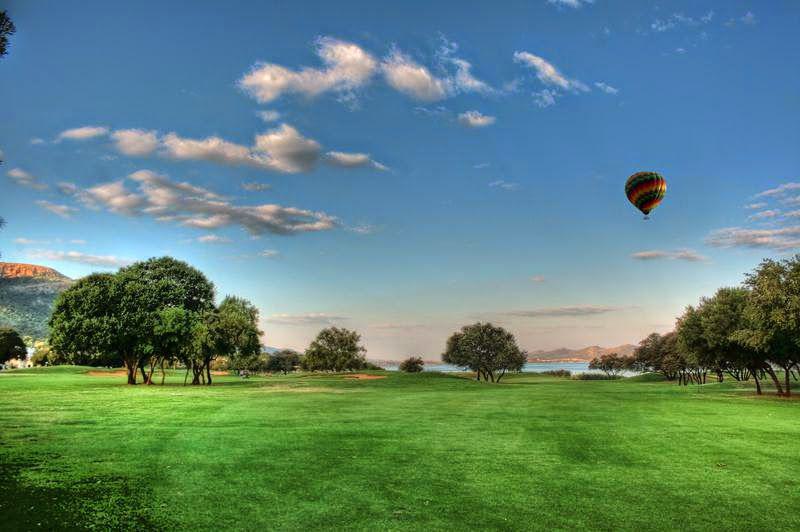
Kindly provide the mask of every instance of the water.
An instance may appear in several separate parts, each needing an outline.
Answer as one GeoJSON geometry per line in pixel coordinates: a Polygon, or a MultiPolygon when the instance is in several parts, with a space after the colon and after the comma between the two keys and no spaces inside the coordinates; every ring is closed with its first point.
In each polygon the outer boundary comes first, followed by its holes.
{"type": "MultiPolygon", "coordinates": [[[[573,373],[582,373],[588,371],[588,362],[572,362],[570,363],[526,363],[522,371],[525,372],[533,373],[557,370],[567,370],[573,373]]],[[[442,363],[440,364],[425,364],[424,371],[451,372],[463,372],[464,368],[442,363]]],[[[384,369],[391,370],[398,370],[398,365],[386,365],[384,369]]]]}

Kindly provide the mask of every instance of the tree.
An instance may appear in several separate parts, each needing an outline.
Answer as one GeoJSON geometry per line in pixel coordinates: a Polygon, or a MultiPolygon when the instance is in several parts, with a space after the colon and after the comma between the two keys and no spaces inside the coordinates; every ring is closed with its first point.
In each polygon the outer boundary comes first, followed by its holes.
{"type": "Polygon", "coordinates": [[[16,29],[12,21],[9,17],[7,11],[0,11],[0,57],[1,57],[7,54],[8,46],[8,38],[15,33],[16,29]]]}
{"type": "Polygon", "coordinates": [[[628,365],[626,358],[621,356],[616,353],[608,353],[592,359],[588,365],[588,369],[593,370],[598,370],[603,371],[608,377],[615,377],[625,370],[628,365]]]}
{"type": "Polygon", "coordinates": [[[175,360],[189,361],[194,353],[194,335],[198,318],[196,313],[188,311],[182,307],[168,307],[159,311],[157,321],[153,331],[152,343],[155,363],[151,363],[150,369],[145,382],[152,384],[152,375],[157,363],[161,370],[161,382],[163,385],[166,375],[164,365],[175,360]]]}
{"type": "Polygon", "coordinates": [[[399,368],[402,372],[413,373],[422,372],[424,368],[424,360],[420,357],[410,357],[400,363],[399,368]]]}
{"type": "Polygon", "coordinates": [[[211,364],[217,356],[227,356],[235,366],[246,365],[261,353],[260,337],[262,333],[258,328],[258,309],[247,300],[233,296],[227,296],[222,302],[208,323],[210,343],[204,351],[202,362],[206,374],[207,384],[211,384],[211,364]]]}
{"type": "Polygon", "coordinates": [[[477,380],[483,379],[493,382],[499,382],[508,371],[520,371],[527,360],[526,354],[520,350],[513,335],[501,327],[479,322],[472,325],[462,327],[460,331],[455,333],[448,339],[445,351],[442,356],[444,362],[475,371],[477,380]]]}
{"type": "Polygon", "coordinates": [[[306,350],[303,360],[304,369],[312,371],[349,371],[365,368],[366,362],[364,355],[366,351],[359,343],[361,338],[357,332],[337,327],[330,327],[322,330],[306,350]]]}
{"type": "Polygon", "coordinates": [[[0,327],[0,363],[5,363],[13,359],[25,359],[27,355],[26,345],[18,332],[11,328],[7,327],[0,327]]]}
{"type": "Polygon", "coordinates": [[[119,313],[119,294],[114,274],[90,274],[79,280],[57,297],[49,322],[50,332],[49,343],[53,351],[73,364],[85,364],[88,360],[111,365],[125,365],[128,370],[128,384],[135,384],[137,359],[131,355],[132,351],[124,332],[119,313]]]}
{"type": "Polygon", "coordinates": [[[266,371],[273,373],[280,373],[287,374],[294,371],[300,364],[300,354],[294,350],[288,349],[283,349],[269,356],[266,365],[266,371]]]}
{"type": "Polygon", "coordinates": [[[747,276],[745,283],[750,291],[744,311],[746,325],[737,333],[736,338],[742,345],[752,348],[758,353],[757,362],[763,362],[762,369],[772,378],[779,393],[791,394],[791,376],[793,368],[800,370],[800,302],[800,254],[780,262],[770,259],[764,260],[754,271],[747,276]],[[772,364],[779,366],[784,370],[784,383],[782,387],[773,369],[772,364]]]}

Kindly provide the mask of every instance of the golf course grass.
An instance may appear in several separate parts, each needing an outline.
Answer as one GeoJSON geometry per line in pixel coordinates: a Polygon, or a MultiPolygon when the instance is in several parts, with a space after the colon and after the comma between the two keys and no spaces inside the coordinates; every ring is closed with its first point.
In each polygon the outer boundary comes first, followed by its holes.
{"type": "Polygon", "coordinates": [[[725,383],[683,387],[642,377],[617,381],[580,381],[530,374],[510,376],[498,385],[479,383],[454,375],[371,372],[381,379],[348,379],[341,375],[298,375],[249,378],[217,377],[212,387],[182,386],[182,374],[171,375],[165,386],[126,386],[121,375],[88,374],[89,368],[59,367],[1,372],[0,382],[0,523],[3,529],[111,528],[284,530],[288,529],[429,530],[499,529],[564,530],[800,530],[800,401],[755,395],[752,384],[725,383]]]}

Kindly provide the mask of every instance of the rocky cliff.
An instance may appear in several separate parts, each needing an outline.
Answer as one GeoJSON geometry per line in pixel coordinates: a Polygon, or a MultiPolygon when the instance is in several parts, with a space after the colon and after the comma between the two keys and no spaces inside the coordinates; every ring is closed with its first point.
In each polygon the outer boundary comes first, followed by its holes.
{"type": "Polygon", "coordinates": [[[72,280],[51,268],[37,265],[18,263],[0,262],[0,326],[11,326],[22,335],[37,338],[45,338],[48,334],[47,323],[56,297],[72,284],[72,280]]]}

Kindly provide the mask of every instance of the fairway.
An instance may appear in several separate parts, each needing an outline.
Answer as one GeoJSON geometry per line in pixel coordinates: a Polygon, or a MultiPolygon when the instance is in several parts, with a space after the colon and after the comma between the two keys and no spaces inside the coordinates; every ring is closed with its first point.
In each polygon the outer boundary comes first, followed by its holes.
{"type": "Polygon", "coordinates": [[[346,379],[339,375],[302,375],[252,378],[218,377],[213,387],[183,387],[180,374],[171,377],[166,386],[126,386],[122,376],[87,376],[88,368],[62,367],[0,373],[0,394],[5,402],[0,414],[0,511],[5,529],[55,528],[274,529],[500,529],[565,530],[572,529],[797,530],[800,526],[800,483],[796,465],[800,450],[797,402],[768,396],[756,398],[750,386],[711,384],[701,387],[642,381],[578,381],[531,375],[510,376],[507,383],[492,386],[448,375],[383,373],[384,379],[346,379]]]}

